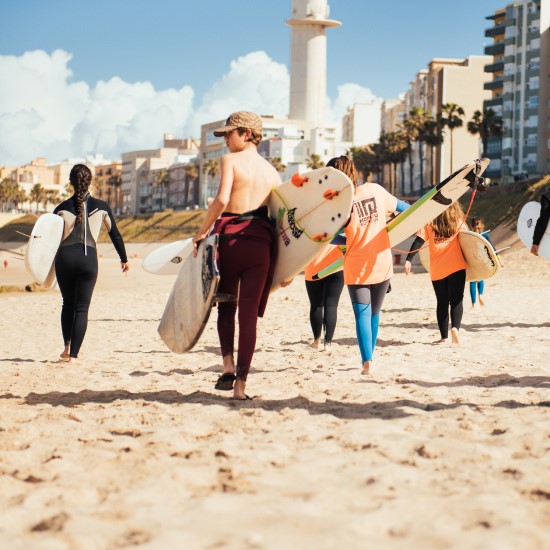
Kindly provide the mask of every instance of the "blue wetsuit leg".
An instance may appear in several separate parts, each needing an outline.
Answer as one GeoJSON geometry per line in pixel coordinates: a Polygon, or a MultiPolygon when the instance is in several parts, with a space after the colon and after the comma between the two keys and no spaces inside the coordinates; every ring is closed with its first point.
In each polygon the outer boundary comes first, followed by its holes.
{"type": "Polygon", "coordinates": [[[367,360],[372,360],[373,354],[373,344],[371,328],[371,314],[372,310],[370,304],[352,303],[355,316],[356,324],[356,330],[357,338],[363,364],[367,360]]]}
{"type": "Polygon", "coordinates": [[[475,304],[477,299],[477,282],[475,281],[471,281],[469,285],[471,300],[472,304],[475,304]]]}

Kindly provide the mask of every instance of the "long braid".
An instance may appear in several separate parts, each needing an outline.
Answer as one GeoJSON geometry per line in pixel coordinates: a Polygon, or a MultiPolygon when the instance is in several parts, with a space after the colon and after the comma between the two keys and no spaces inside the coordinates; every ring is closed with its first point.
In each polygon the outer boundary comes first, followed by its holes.
{"type": "Polygon", "coordinates": [[[92,175],[90,170],[86,165],[80,164],[76,164],[72,169],[70,173],[69,180],[75,191],[76,207],[77,216],[76,217],[75,223],[79,223],[82,222],[82,215],[84,198],[87,192],[92,179],[92,175]]]}

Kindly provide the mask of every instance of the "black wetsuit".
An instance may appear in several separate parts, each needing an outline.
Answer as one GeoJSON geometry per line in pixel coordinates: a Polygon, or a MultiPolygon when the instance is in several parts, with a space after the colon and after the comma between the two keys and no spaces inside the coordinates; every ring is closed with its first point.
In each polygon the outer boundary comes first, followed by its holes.
{"type": "Polygon", "coordinates": [[[550,218],[550,190],[544,193],[541,197],[541,212],[539,217],[536,223],[533,238],[533,245],[539,245],[546,230],[548,226],[550,218]]]}
{"type": "Polygon", "coordinates": [[[105,202],[87,195],[83,203],[82,218],[81,223],[76,223],[76,201],[74,195],[56,207],[54,214],[60,215],[64,220],[64,232],[63,239],[55,259],[55,267],[57,279],[63,299],[61,318],[62,333],[65,345],[70,344],[70,357],[77,357],[87,329],[88,312],[98,273],[98,261],[96,243],[102,224],[107,227],[111,239],[119,255],[121,262],[128,262],[122,237],[116,226],[115,220],[109,207],[105,202]]]}

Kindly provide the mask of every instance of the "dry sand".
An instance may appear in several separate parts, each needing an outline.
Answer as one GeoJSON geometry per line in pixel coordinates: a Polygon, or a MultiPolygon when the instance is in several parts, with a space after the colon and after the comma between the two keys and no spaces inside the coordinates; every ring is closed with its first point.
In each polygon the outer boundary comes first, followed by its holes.
{"type": "MultiPolygon", "coordinates": [[[[166,350],[155,331],[173,280],[144,274],[137,257],[128,276],[121,275],[113,253],[103,246],[100,272],[79,367],[56,362],[62,348],[59,321],[61,302],[58,292],[0,294],[0,549],[228,548],[416,548],[543,549],[550,539],[550,261],[533,257],[522,247],[505,255],[506,268],[486,282],[486,306],[473,308],[466,293],[461,346],[431,344],[439,336],[435,320],[435,299],[427,273],[396,274],[382,314],[374,376],[362,377],[352,311],[346,291],[342,294],[333,355],[309,349],[308,302],[302,277],[272,296],[265,318],[259,321],[259,342],[247,390],[256,399],[237,403],[213,388],[220,365],[214,313],[197,348],[181,357],[166,350]]],[[[22,263],[12,259],[0,279],[2,285],[26,281],[22,263]]],[[[133,253],[144,253],[143,246],[133,245],[133,253]]]]}

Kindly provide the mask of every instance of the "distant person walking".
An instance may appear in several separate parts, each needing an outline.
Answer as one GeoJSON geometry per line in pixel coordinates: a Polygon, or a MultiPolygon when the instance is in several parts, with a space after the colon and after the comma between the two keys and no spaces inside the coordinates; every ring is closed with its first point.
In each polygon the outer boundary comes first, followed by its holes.
{"type": "MultiPolygon", "coordinates": [[[[479,304],[482,306],[486,305],[483,297],[485,286],[484,279],[479,281],[470,281],[469,285],[472,307],[475,307],[478,295],[479,297],[479,304]]],[[[480,217],[473,217],[471,220],[472,231],[479,233],[491,244],[492,248],[496,251],[496,249],[491,239],[488,231],[484,233],[484,223],[480,217]]],[[[497,257],[501,267],[505,267],[499,255],[497,257]]]]}
{"type": "Polygon", "coordinates": [[[78,164],[72,167],[69,178],[74,194],[55,208],[54,213],[62,217],[64,221],[63,238],[55,259],[55,270],[63,301],[61,316],[61,325],[64,344],[64,350],[60,356],[62,360],[72,363],[76,362],[87,329],[89,308],[98,273],[97,241],[102,225],[107,228],[109,236],[120,258],[122,272],[127,272],[130,268],[127,258],[124,243],[108,204],[91,196],[88,189],[92,179],[92,173],[86,165],[78,164]]]}

